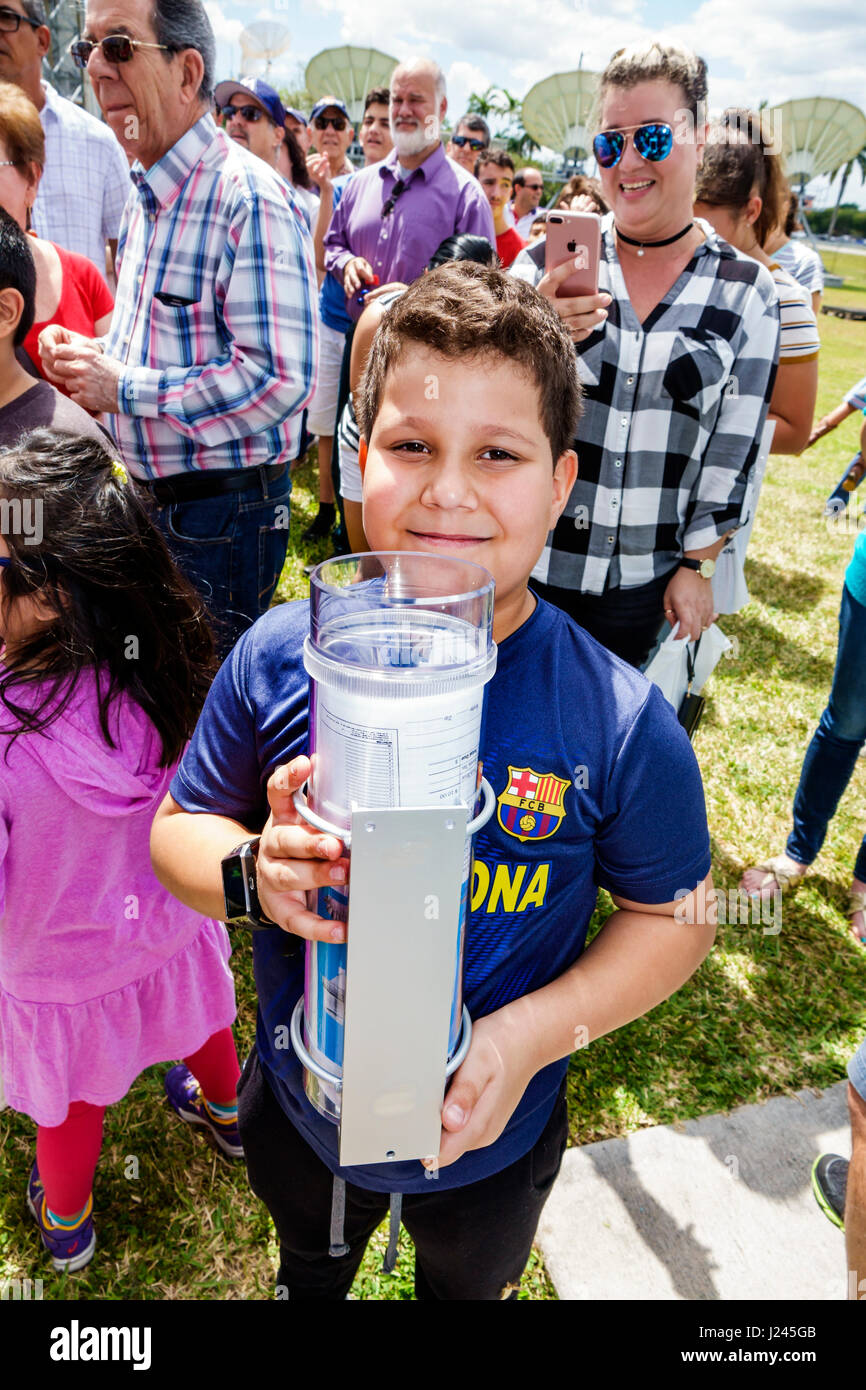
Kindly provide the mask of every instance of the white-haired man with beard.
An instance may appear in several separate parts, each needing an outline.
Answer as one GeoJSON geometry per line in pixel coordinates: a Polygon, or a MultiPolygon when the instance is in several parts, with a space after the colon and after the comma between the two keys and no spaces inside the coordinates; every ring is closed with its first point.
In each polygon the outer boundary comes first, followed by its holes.
{"type": "Polygon", "coordinates": [[[444,74],[435,62],[421,58],[408,60],[395,68],[390,84],[390,125],[394,148],[385,159],[353,176],[348,182],[325,239],[325,267],[342,283],[350,316],[357,321],[363,307],[362,290],[376,283],[410,282],[420,275],[435,250],[447,237],[460,233],[480,234],[496,245],[491,209],[477,180],[445,155],[441,140],[441,125],[447,106],[444,74]]]}

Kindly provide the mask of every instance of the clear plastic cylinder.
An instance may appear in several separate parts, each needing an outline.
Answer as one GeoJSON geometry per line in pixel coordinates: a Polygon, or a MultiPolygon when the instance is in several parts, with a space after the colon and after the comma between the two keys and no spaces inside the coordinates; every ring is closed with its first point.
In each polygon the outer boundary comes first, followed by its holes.
{"type": "MultiPolygon", "coordinates": [[[[493,581],[486,569],[455,557],[404,552],[344,556],[319,565],[311,576],[311,626],[303,657],[310,680],[310,753],[313,769],[308,788],[310,808],[340,829],[349,830],[354,809],[403,806],[462,805],[474,812],[480,776],[479,753],[485,685],[495,672],[496,650],[492,637],[493,581]]],[[[342,1068],[346,976],[346,946],[311,941],[306,951],[304,1043],[315,1060],[331,1071],[342,1068]]],[[[459,927],[453,945],[455,981],[449,1051],[456,1049],[461,1028],[463,943],[471,879],[471,841],[466,837],[459,927]]],[[[339,1116],[339,1091],[306,1071],[306,1094],[318,1110],[335,1121],[339,1116]]],[[[317,892],[315,910],[324,918],[348,920],[349,892],[330,887],[317,892]]]]}

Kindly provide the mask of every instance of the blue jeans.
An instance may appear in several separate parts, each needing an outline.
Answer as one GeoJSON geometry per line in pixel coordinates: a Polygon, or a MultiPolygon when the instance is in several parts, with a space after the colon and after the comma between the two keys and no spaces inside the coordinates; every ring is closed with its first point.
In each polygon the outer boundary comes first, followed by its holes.
{"type": "Polygon", "coordinates": [[[169,503],[155,508],[154,517],[179,568],[202,595],[208,607],[219,654],[225,656],[243,632],[268,609],[285,561],[289,532],[290,473],[287,467],[283,476],[269,484],[258,469],[252,485],[242,491],[196,500],[169,503]]]}
{"type": "MultiPolygon", "coordinates": [[[[793,808],[794,827],[786,845],[788,854],[799,863],[810,864],[818,854],[839,801],[850,779],[860,751],[866,741],[866,607],[854,599],[847,587],[843,585],[839,622],[839,637],[835,670],[828,703],[806,753],[793,808]]],[[[866,881],[866,839],[865,835],[855,862],[854,877],[866,881]]]]}

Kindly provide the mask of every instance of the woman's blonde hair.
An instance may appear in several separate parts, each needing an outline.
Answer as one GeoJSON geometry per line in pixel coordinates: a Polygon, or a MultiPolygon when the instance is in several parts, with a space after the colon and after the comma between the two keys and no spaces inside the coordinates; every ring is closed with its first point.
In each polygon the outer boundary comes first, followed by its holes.
{"type": "Polygon", "coordinates": [[[706,107],[707,89],[707,63],[687,48],[654,40],[623,48],[614,53],[601,75],[595,120],[600,121],[601,106],[607,87],[630,88],[647,81],[666,81],[682,89],[686,106],[696,120],[700,109],[706,107]]]}

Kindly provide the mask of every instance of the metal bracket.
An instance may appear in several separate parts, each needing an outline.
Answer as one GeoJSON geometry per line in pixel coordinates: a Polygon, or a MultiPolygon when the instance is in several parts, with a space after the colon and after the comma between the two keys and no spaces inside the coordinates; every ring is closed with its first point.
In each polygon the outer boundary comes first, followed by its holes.
{"type": "Polygon", "coordinates": [[[340,1113],[340,1162],[342,1166],[421,1158],[438,1154],[452,1009],[458,967],[459,924],[468,814],[466,807],[364,809],[353,813],[350,908],[347,948],[344,1043],[340,1113]]]}
{"type": "MultiPolygon", "coordinates": [[[[305,795],[307,783],[294,793],[293,803],[297,812],[308,824],[321,831],[332,835],[342,840],[346,848],[350,848],[352,841],[352,831],[342,828],[320,816],[309,807],[305,795]]],[[[479,789],[483,798],[481,810],[466,826],[466,835],[471,837],[486,824],[491,817],[496,805],[496,795],[487,778],[482,778],[479,789]]],[[[387,808],[391,810],[400,808],[387,808]]]]}

